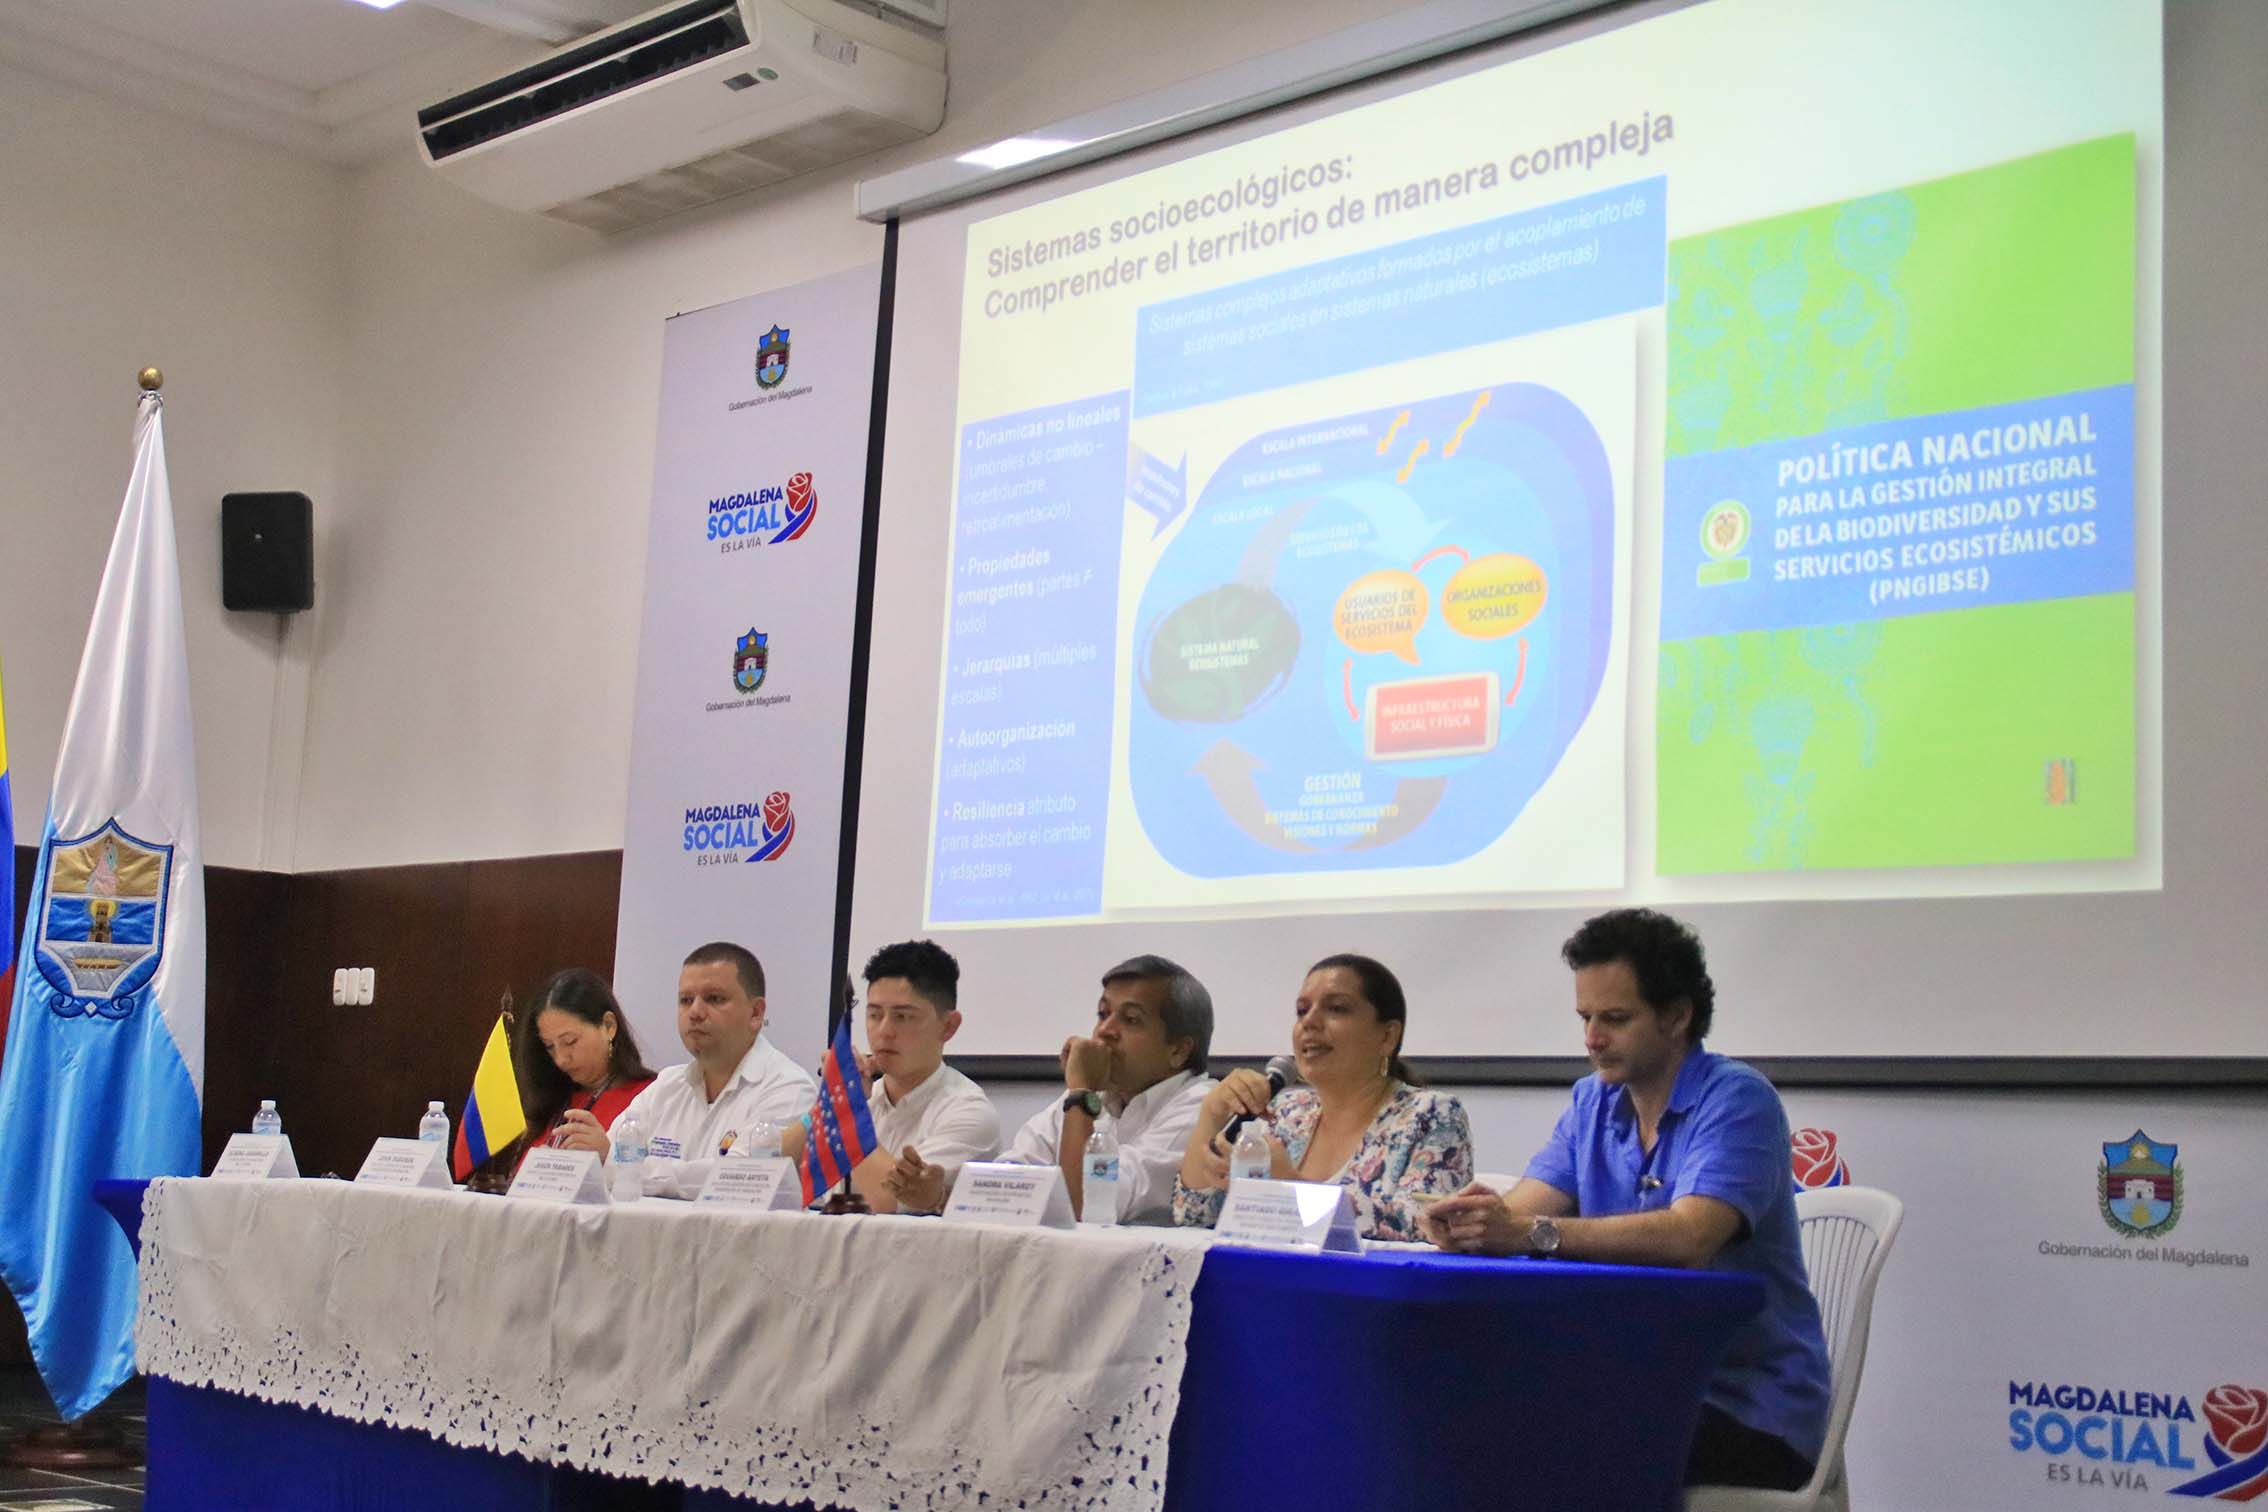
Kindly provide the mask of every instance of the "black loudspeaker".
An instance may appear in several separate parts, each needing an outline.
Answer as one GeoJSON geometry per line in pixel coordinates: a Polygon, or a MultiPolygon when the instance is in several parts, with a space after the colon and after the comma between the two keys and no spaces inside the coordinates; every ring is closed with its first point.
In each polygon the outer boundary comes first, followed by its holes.
{"type": "Polygon", "coordinates": [[[291,613],[313,607],[312,504],[305,494],[293,492],[226,493],[221,504],[223,602],[226,609],[291,613]]]}

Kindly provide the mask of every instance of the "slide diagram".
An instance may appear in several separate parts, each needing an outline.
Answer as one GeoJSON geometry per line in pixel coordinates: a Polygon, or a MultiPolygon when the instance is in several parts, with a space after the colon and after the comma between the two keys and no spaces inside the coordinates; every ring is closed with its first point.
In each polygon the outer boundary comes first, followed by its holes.
{"type": "Polygon", "coordinates": [[[2163,28],[2141,14],[2075,34],[2030,4],[1966,14],[1959,58],[1920,46],[1898,7],[1808,9],[1759,53],[1732,10],[1706,7],[1517,64],[1519,84],[1489,66],[1232,141],[1203,141],[937,223],[941,275],[961,257],[952,460],[922,452],[906,517],[931,520],[952,468],[923,921],[941,928],[1305,917],[1335,912],[2051,894],[2157,887],[2162,873],[2163,28]],[[1911,113],[1914,62],[1991,91],[2048,53],[2075,86],[1950,126],[1911,113]]]}
{"type": "Polygon", "coordinates": [[[2135,139],[2121,135],[1671,242],[1659,690],[1657,709],[1658,868],[1662,875],[2102,860],[2136,854],[2135,139]]]}
{"type": "Polygon", "coordinates": [[[1136,814],[1152,847],[1174,867],[1200,878],[1441,865],[1470,857],[1505,835],[1561,759],[1598,699],[1614,631],[1616,505],[1606,437],[1567,395],[1543,382],[1513,381],[1272,429],[1245,441],[1220,463],[1141,588],[1135,622],[1127,761],[1136,814]]]}

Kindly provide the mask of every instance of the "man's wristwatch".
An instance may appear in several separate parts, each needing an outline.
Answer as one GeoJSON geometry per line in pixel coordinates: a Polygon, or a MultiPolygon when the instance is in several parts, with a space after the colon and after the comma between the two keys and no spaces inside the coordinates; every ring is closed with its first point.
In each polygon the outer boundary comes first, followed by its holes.
{"type": "Polygon", "coordinates": [[[1556,1220],[1548,1216],[1538,1215],[1531,1218],[1527,1236],[1528,1251],[1532,1254],[1546,1258],[1557,1253],[1561,1239],[1561,1232],[1556,1220]]]}
{"type": "Polygon", "coordinates": [[[1072,1090],[1065,1097],[1062,1107],[1066,1113],[1076,1108],[1083,1109],[1091,1119],[1099,1117],[1103,1109],[1103,1099],[1101,1093],[1093,1090],[1072,1090]]]}

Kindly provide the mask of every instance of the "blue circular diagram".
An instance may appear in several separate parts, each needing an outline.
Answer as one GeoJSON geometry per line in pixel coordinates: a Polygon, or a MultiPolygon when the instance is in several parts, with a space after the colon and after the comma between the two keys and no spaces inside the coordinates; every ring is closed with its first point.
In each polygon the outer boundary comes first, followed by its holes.
{"type": "Polygon", "coordinates": [[[1247,441],[1220,465],[1144,588],[1138,608],[1129,756],[1135,808],[1153,846],[1175,867],[1205,877],[1437,865],[1471,856],[1506,832],[1562,758],[1602,685],[1613,626],[1614,494],[1606,453],[1595,428],[1568,398],[1540,384],[1514,383],[1275,430],[1247,441]]]}

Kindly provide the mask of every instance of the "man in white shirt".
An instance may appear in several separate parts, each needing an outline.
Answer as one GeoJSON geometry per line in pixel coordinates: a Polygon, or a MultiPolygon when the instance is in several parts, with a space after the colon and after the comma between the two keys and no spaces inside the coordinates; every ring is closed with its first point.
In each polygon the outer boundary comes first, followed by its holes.
{"type": "Polygon", "coordinates": [[[1213,1023],[1212,1001],[1205,987],[1185,969],[1160,955],[1141,955],[1117,965],[1104,975],[1093,1034],[1068,1038],[1061,1053],[1066,1093],[1024,1124],[1003,1160],[1028,1165],[1056,1164],[1061,1169],[1074,1213],[1084,1216],[1083,1155],[1099,1115],[1106,1109],[1115,1122],[1120,1154],[1119,1222],[1168,1223],[1175,1178],[1204,1096],[1216,1084],[1205,1072],[1213,1023]]]}
{"type": "MultiPolygon", "coordinates": [[[[664,1070],[632,1101],[620,1119],[635,1119],[647,1137],[649,1151],[644,1167],[644,1191],[649,1195],[696,1198],[718,1159],[762,1120],[784,1128],[811,1107],[816,1097],[816,1079],[761,1037],[766,1011],[764,973],[756,957],[741,945],[716,941],[697,948],[685,959],[678,988],[678,1030],[691,1062],[664,1070]]],[[[608,1135],[586,1111],[566,1114],[564,1145],[610,1153],[608,1135]]]]}
{"type": "Polygon", "coordinates": [[[961,1164],[992,1159],[1000,1149],[1000,1121],[991,1101],[976,1083],[943,1062],[943,1049],[961,1025],[957,1002],[958,967],[953,957],[931,941],[921,940],[888,945],[865,964],[867,1070],[878,1077],[868,1095],[880,1148],[853,1172],[853,1185],[877,1211],[934,1212],[941,1210],[961,1164]]]}

